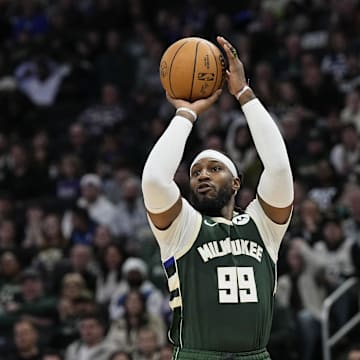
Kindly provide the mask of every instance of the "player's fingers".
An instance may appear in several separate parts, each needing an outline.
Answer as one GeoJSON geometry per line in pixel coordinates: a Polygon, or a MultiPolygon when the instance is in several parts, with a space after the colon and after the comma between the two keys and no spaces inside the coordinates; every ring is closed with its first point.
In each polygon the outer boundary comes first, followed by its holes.
{"type": "Polygon", "coordinates": [[[167,91],[166,93],[166,97],[168,101],[174,100],[173,99],[167,91]]]}
{"type": "Polygon", "coordinates": [[[209,98],[212,103],[217,101],[217,100],[220,96],[222,92],[222,89],[218,89],[218,90],[213,93],[215,94],[212,94],[210,98],[209,98]]]}
{"type": "Polygon", "coordinates": [[[234,46],[228,41],[224,38],[220,36],[218,36],[217,40],[219,43],[224,49],[230,61],[231,58],[235,59],[238,58],[238,55],[236,50],[234,46]]]}

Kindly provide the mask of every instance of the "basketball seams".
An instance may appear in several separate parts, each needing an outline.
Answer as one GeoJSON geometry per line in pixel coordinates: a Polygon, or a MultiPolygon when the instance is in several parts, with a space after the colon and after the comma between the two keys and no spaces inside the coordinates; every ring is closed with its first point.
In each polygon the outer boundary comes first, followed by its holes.
{"type": "Polygon", "coordinates": [[[172,93],[171,96],[175,98],[176,96],[176,95],[172,87],[171,81],[172,81],[171,73],[173,64],[176,57],[178,53],[188,42],[189,41],[185,41],[175,52],[172,58],[170,66],[168,78],[169,80],[169,87],[172,93]]]}
{"type": "Polygon", "coordinates": [[[192,101],[210,96],[213,93],[222,86],[224,74],[224,65],[222,59],[221,53],[217,47],[206,39],[195,37],[188,37],[177,41],[168,48],[163,55],[160,62],[160,78],[164,90],[168,92],[171,97],[192,101]]]}
{"type": "Polygon", "coordinates": [[[212,47],[210,43],[205,42],[207,46],[212,54],[214,58],[216,67],[216,81],[215,79],[213,87],[210,93],[213,94],[214,90],[216,89],[217,83],[219,77],[218,62],[215,54],[212,47]]]}
{"type": "Polygon", "coordinates": [[[192,97],[194,82],[195,73],[196,69],[197,62],[198,48],[200,44],[200,42],[199,40],[196,44],[195,51],[194,62],[192,78],[191,86],[190,91],[189,100],[192,101],[192,97]]]}

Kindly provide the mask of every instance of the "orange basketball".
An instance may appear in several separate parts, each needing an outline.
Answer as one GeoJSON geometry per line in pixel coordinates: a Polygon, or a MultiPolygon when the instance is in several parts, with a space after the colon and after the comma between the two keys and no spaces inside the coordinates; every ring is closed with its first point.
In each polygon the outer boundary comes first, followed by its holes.
{"type": "Polygon", "coordinates": [[[209,41],[198,37],[189,37],[178,40],[167,48],[162,57],[160,63],[160,77],[163,88],[168,92],[171,97],[193,101],[211,96],[216,90],[222,87],[225,77],[225,60],[219,48],[209,41]]]}

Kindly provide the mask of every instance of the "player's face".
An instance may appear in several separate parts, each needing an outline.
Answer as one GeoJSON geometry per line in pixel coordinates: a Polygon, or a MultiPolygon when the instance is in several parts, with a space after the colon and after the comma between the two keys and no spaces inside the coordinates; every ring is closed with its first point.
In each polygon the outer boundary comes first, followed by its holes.
{"type": "Polygon", "coordinates": [[[206,158],[198,161],[191,169],[190,184],[190,200],[193,206],[200,212],[210,216],[221,216],[221,210],[228,204],[236,189],[233,176],[228,169],[222,162],[206,158]]]}

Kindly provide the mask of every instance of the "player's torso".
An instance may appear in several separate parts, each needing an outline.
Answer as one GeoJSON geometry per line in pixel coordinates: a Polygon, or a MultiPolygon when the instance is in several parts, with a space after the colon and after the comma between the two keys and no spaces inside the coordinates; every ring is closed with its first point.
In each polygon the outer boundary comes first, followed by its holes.
{"type": "Polygon", "coordinates": [[[239,352],[264,348],[267,344],[271,325],[273,305],[273,294],[275,283],[275,267],[266,250],[255,224],[246,213],[233,218],[233,225],[215,221],[208,217],[203,217],[200,231],[195,242],[189,251],[178,259],[173,259],[172,272],[177,273],[169,281],[172,299],[171,303],[174,311],[174,318],[170,335],[176,345],[194,349],[202,349],[218,351],[239,352]]]}

